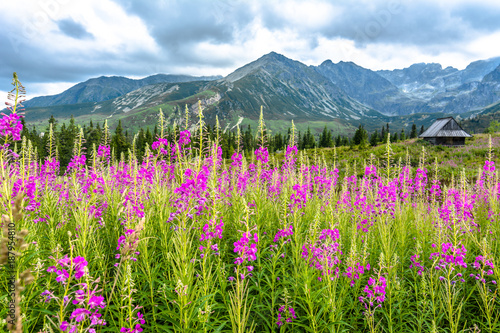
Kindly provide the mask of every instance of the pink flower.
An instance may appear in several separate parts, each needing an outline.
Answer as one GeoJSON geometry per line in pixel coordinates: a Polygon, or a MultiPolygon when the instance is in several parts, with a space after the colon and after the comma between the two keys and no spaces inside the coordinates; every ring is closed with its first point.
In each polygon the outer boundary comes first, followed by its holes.
{"type": "Polygon", "coordinates": [[[92,309],[98,307],[104,308],[105,307],[104,298],[103,296],[91,296],[88,303],[90,308],[92,309]]]}
{"type": "Polygon", "coordinates": [[[188,130],[187,130],[180,132],[179,146],[180,145],[186,145],[190,143],[190,131],[188,130]]]}
{"type": "Polygon", "coordinates": [[[75,276],[76,279],[80,279],[84,274],[85,273],[84,269],[87,265],[88,264],[86,260],[83,257],[79,256],[75,258],[74,257],[73,264],[74,264],[75,276]]]}
{"type": "Polygon", "coordinates": [[[60,330],[64,331],[68,328],[69,324],[67,321],[63,321],[60,326],[60,330]]]}
{"type": "Polygon", "coordinates": [[[145,320],[143,318],[143,313],[142,315],[139,311],[137,314],[138,319],[140,323],[141,324],[145,324],[145,320]]]}
{"type": "Polygon", "coordinates": [[[60,270],[57,270],[56,273],[58,276],[56,277],[56,281],[62,283],[64,283],[69,277],[69,273],[64,269],[60,270]]]}
{"type": "Polygon", "coordinates": [[[255,152],[256,159],[260,161],[264,164],[267,164],[269,159],[269,155],[268,151],[266,147],[259,147],[255,152]]]}
{"type": "Polygon", "coordinates": [[[0,114],[4,116],[0,120],[0,135],[6,137],[10,136],[15,141],[21,140],[20,134],[23,128],[21,121],[19,119],[22,117],[16,113],[12,113],[8,115],[2,113],[0,114]]]}
{"type": "Polygon", "coordinates": [[[72,313],[70,317],[70,319],[76,319],[76,322],[80,322],[84,321],[87,315],[91,314],[91,312],[90,311],[83,308],[76,308],[72,313]]]}

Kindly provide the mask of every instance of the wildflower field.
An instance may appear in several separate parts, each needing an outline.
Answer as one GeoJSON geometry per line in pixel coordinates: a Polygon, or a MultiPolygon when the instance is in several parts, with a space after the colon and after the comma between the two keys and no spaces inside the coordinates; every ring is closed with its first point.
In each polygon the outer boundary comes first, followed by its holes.
{"type": "Polygon", "coordinates": [[[395,160],[388,142],[385,158],[376,163],[370,158],[355,163],[341,163],[342,155],[327,160],[320,154],[310,157],[298,152],[292,139],[281,160],[268,155],[262,121],[259,135],[261,146],[248,162],[237,149],[229,161],[222,159],[217,137],[206,138],[200,108],[199,127],[196,131],[180,130],[175,140],[167,141],[161,132],[140,163],[132,148],[127,158],[111,158],[108,139],[90,153],[83,150],[81,136],[76,140],[73,159],[66,170],[60,170],[56,153],[49,144],[49,158],[38,160],[29,142],[16,136],[18,117],[4,116],[0,135],[12,144],[0,152],[2,220],[0,318],[2,331],[29,332],[458,332],[500,332],[500,305],[497,294],[500,225],[500,186],[492,145],[484,157],[484,165],[474,182],[459,168],[450,184],[440,184],[440,161],[427,161],[423,152],[418,165],[410,164],[410,158],[395,160]]]}

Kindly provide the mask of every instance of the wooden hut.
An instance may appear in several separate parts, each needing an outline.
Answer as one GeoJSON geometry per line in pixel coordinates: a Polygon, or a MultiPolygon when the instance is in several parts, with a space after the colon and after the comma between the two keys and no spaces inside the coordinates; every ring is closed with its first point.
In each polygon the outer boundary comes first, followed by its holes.
{"type": "Polygon", "coordinates": [[[473,137],[463,130],[453,117],[438,118],[426,131],[419,135],[419,137],[435,145],[446,145],[450,146],[465,145],[465,137],[473,137]]]}

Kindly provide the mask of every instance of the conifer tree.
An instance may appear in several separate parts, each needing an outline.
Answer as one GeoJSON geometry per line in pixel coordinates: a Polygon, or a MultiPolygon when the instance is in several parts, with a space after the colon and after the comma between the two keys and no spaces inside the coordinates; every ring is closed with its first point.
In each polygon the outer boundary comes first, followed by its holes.
{"type": "Polygon", "coordinates": [[[145,141],[151,149],[151,146],[154,141],[153,135],[150,130],[149,127],[147,127],[145,135],[145,141]]]}
{"type": "Polygon", "coordinates": [[[113,136],[112,137],[111,142],[111,146],[115,153],[115,156],[121,156],[121,153],[124,153],[126,158],[128,153],[128,151],[129,147],[130,149],[130,145],[127,141],[126,138],[123,134],[123,130],[121,122],[121,120],[119,120],[117,127],[113,136]]]}
{"type": "Polygon", "coordinates": [[[410,136],[411,140],[412,139],[417,137],[417,128],[415,124],[413,122],[411,131],[410,136]]]}
{"type": "Polygon", "coordinates": [[[368,136],[367,132],[362,125],[359,125],[359,126],[353,137],[352,142],[355,145],[360,145],[365,146],[368,142],[368,136]]]}
{"type": "Polygon", "coordinates": [[[400,135],[400,140],[402,141],[406,140],[406,134],[404,130],[405,129],[402,129],[400,135]]]}
{"type": "Polygon", "coordinates": [[[374,131],[371,136],[370,139],[370,144],[371,146],[375,146],[377,145],[379,141],[378,132],[376,131],[374,131]]]}
{"type": "Polygon", "coordinates": [[[332,145],[332,139],[331,132],[328,130],[326,124],[324,128],[324,129],[321,135],[320,134],[319,147],[331,147],[332,145]]]}
{"type": "Polygon", "coordinates": [[[298,137],[297,148],[300,150],[304,149],[304,144],[303,139],[301,135],[301,134],[300,130],[298,133],[298,137]]]}

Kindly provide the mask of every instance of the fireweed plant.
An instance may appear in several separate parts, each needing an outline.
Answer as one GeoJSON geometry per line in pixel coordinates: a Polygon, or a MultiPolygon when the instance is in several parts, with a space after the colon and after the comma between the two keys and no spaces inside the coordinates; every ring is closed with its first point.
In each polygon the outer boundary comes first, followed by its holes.
{"type": "MultiPolygon", "coordinates": [[[[434,160],[424,148],[418,157],[394,158],[395,144],[387,142],[383,159],[372,158],[349,163],[334,149],[334,160],[325,158],[320,151],[309,155],[297,150],[294,128],[287,149],[279,156],[268,152],[264,118],[260,117],[258,135],[259,148],[248,157],[242,148],[240,134],[236,135],[237,147],[228,160],[222,158],[220,126],[209,132],[205,126],[201,103],[193,120],[190,109],[175,128],[174,138],[167,139],[166,119],[160,110],[157,136],[139,160],[135,144],[126,156],[113,156],[107,123],[100,144],[85,150],[82,132],[76,136],[72,159],[65,171],[60,169],[57,146],[51,126],[47,134],[47,157],[41,160],[29,139],[21,137],[21,102],[23,89],[16,77],[8,112],[0,120],[0,180],[2,215],[16,221],[16,232],[23,232],[25,249],[17,254],[17,275],[29,270],[36,280],[18,289],[18,312],[25,332],[425,332],[500,331],[498,290],[500,249],[500,190],[497,149],[492,142],[482,158],[482,167],[472,179],[469,170],[455,169],[450,181],[444,181],[442,161],[434,160]],[[16,208],[15,198],[23,197],[23,204],[16,208]]],[[[8,318],[8,229],[1,239],[0,318],[8,318]]],[[[1,319],[0,332],[13,328],[1,319]]]]}

